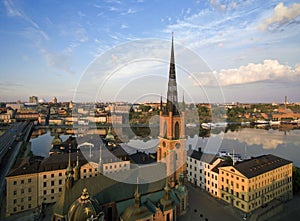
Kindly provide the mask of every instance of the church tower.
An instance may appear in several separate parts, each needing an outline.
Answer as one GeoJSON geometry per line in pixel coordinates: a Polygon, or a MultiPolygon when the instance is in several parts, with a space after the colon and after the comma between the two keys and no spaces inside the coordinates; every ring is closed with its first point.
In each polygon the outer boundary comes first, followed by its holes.
{"type": "Polygon", "coordinates": [[[170,179],[171,183],[175,183],[179,178],[179,174],[182,173],[184,174],[186,170],[186,153],[185,146],[186,142],[185,137],[185,116],[184,109],[180,109],[178,105],[178,98],[176,76],[175,68],[174,45],[174,38],[172,33],[172,38],[171,53],[169,75],[166,106],[163,106],[162,98],[161,97],[160,110],[160,123],[159,144],[157,154],[157,161],[166,163],[167,171],[167,175],[170,179]]]}
{"type": "Polygon", "coordinates": [[[69,146],[69,156],[68,167],[67,167],[65,175],[66,175],[65,184],[65,185],[67,189],[71,189],[73,185],[74,181],[74,177],[73,176],[74,172],[71,164],[71,149],[69,146]]]}

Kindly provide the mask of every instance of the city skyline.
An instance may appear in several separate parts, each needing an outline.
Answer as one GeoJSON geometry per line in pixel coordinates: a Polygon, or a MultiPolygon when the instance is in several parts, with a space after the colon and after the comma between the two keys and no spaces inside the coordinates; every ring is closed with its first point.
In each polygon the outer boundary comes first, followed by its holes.
{"type": "MultiPolygon", "coordinates": [[[[111,0],[96,2],[73,3],[69,2],[51,3],[42,3],[5,0],[0,4],[2,33],[0,37],[2,51],[0,75],[3,80],[0,84],[1,101],[13,101],[20,100],[27,101],[29,96],[35,95],[48,101],[55,96],[61,101],[68,101],[73,99],[83,76],[97,59],[116,48],[131,44],[141,40],[153,42],[153,38],[163,41],[170,40],[171,32],[175,32],[175,54],[180,62],[180,47],[186,48],[199,57],[205,66],[204,70],[195,70],[191,75],[198,80],[185,84],[190,75],[182,80],[182,91],[179,84],[179,101],[188,88],[187,102],[195,101],[230,102],[234,101],[245,102],[283,102],[285,94],[291,102],[299,102],[300,98],[297,92],[300,84],[299,38],[300,4],[295,1],[268,1],[263,3],[254,1],[185,1],[174,4],[170,1],[117,1],[111,0]],[[196,97],[199,93],[193,87],[199,87],[209,95],[196,97]],[[223,93],[222,99],[210,99],[220,92],[223,93]]],[[[158,80],[168,72],[168,61],[158,61],[135,63],[122,67],[117,74],[128,79],[135,79],[140,75],[147,76],[139,83],[144,84],[150,74],[149,70],[154,70],[158,80]]],[[[130,87],[121,95],[131,101],[135,101],[135,91],[130,87]]],[[[154,94],[165,94],[166,88],[151,85],[154,94]]],[[[115,96],[111,97],[105,93],[98,98],[105,101],[114,100],[115,96]]],[[[110,60],[117,61],[121,59],[111,54],[110,60]]],[[[165,50],[168,54],[170,44],[166,44],[165,50]]],[[[131,54],[135,54],[138,48],[133,48],[131,54]]],[[[163,51],[158,51],[154,58],[161,52],[166,59],[163,51]]],[[[180,68],[176,67],[178,72],[180,80],[180,68]]],[[[90,97],[90,101],[95,101],[95,97],[90,97]]],[[[156,95],[153,100],[158,100],[156,95]]]]}

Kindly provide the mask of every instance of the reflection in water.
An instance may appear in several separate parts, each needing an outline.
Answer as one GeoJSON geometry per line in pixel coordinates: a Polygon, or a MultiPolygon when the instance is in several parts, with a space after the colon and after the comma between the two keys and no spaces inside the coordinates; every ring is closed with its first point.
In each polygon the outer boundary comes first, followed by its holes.
{"type": "MultiPolygon", "coordinates": [[[[203,151],[209,153],[216,153],[221,150],[229,152],[241,153],[244,158],[256,156],[263,154],[273,154],[293,161],[293,164],[300,167],[300,129],[280,128],[275,129],[269,128],[252,128],[230,127],[223,130],[214,130],[210,131],[197,128],[187,128],[186,133],[187,137],[186,146],[195,149],[202,148],[203,151]]],[[[133,132],[130,128],[119,128],[113,129],[113,133],[118,137],[124,148],[130,154],[136,152],[136,150],[154,153],[158,144],[157,136],[159,131],[157,127],[153,128],[135,128],[133,132]]],[[[34,155],[49,156],[49,151],[51,148],[51,142],[55,133],[60,133],[60,136],[64,142],[69,136],[67,132],[63,130],[34,130],[31,140],[31,145],[34,155]]],[[[105,135],[107,131],[106,129],[101,129],[101,135],[105,135]]]]}

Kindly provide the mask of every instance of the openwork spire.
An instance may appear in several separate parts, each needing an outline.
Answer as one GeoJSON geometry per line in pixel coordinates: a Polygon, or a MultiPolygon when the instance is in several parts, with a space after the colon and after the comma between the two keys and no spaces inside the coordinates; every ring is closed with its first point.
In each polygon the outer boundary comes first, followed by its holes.
{"type": "Polygon", "coordinates": [[[171,55],[170,62],[169,77],[168,86],[167,97],[167,101],[166,114],[167,114],[172,111],[173,115],[179,115],[178,108],[178,98],[176,78],[175,65],[174,46],[174,35],[172,32],[172,36],[171,55]]]}

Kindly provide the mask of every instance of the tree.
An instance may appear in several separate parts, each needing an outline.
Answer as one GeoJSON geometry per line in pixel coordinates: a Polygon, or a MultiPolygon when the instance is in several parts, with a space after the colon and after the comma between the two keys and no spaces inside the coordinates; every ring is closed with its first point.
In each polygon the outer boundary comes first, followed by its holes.
{"type": "Polygon", "coordinates": [[[300,191],[300,168],[298,168],[294,166],[293,169],[293,192],[296,193],[300,191]]]}

